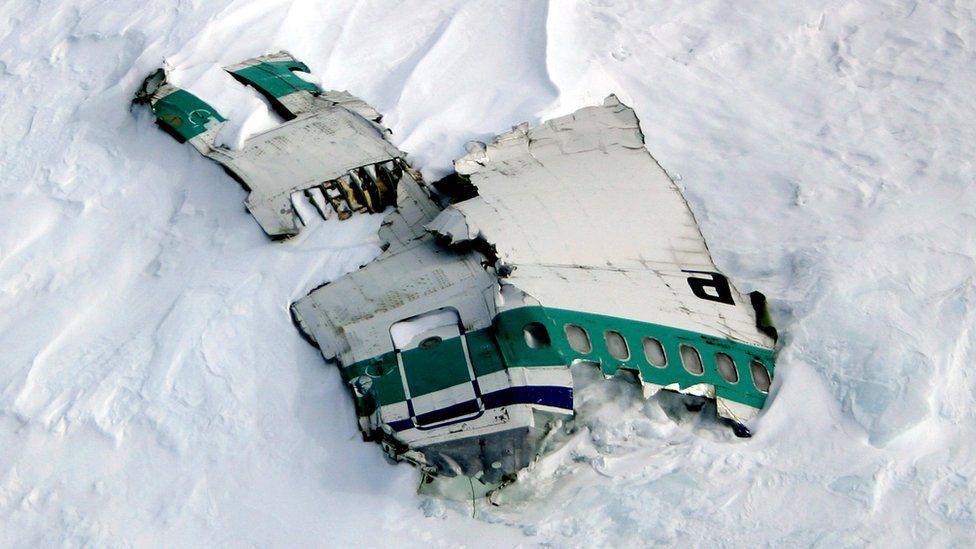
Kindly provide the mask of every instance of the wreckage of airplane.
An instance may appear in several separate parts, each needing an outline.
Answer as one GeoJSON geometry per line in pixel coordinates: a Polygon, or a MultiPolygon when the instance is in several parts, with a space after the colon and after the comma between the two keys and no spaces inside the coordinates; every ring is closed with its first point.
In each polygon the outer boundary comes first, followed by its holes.
{"type": "Polygon", "coordinates": [[[600,104],[531,128],[521,124],[488,144],[470,144],[468,154],[455,161],[456,173],[430,186],[391,142],[376,110],[345,92],[323,91],[294,73],[309,69],[284,52],[250,60],[226,69],[238,80],[259,91],[286,122],[246,140],[240,151],[214,144],[224,118],[203,100],[168,83],[161,69],[147,78],[135,101],[150,104],[159,125],[222,166],[249,191],[246,207],[270,237],[288,237],[302,230],[299,202],[311,203],[323,217],[361,212],[386,212],[380,233],[384,251],[374,261],[316,289],[290,307],[296,326],[339,369],[351,392],[364,439],[379,441],[393,459],[413,462],[431,476],[468,476],[492,486],[505,482],[537,456],[539,441],[553,423],[573,415],[573,364],[593,365],[608,377],[625,370],[637,376],[646,398],[663,389],[715,400],[718,415],[729,420],[738,436],[750,435],[745,425],[764,406],[772,379],[775,336],[761,293],[742,295],[715,267],[696,221],[680,191],[647,150],[635,112],[612,95],[600,104]]]}

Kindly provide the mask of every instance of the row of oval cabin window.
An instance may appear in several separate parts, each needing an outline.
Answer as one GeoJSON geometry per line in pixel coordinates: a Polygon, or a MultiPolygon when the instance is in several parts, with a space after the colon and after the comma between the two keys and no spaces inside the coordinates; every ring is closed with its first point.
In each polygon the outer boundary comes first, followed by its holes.
{"type": "MultiPolygon", "coordinates": [[[[589,354],[593,349],[588,333],[583,327],[573,324],[567,324],[564,328],[570,347],[575,351],[582,354],[589,354]]],[[[657,368],[665,368],[668,364],[668,358],[660,341],[652,337],[643,337],[642,344],[645,358],[649,364],[657,368]]],[[[604,333],[606,346],[611,356],[622,361],[630,360],[630,351],[626,339],[618,332],[609,330],[604,333]]],[[[704,371],[702,359],[697,349],[687,344],[680,344],[679,351],[681,362],[686,371],[694,375],[702,375],[704,371]]],[[[733,358],[726,353],[715,352],[715,362],[718,372],[725,381],[735,385],[739,380],[738,368],[733,358]]],[[[530,323],[525,326],[524,331],[527,344],[533,348],[549,347],[550,340],[546,327],[539,323],[530,323]]],[[[771,380],[767,368],[760,361],[752,360],[749,366],[754,386],[762,393],[768,393],[771,380]]]]}

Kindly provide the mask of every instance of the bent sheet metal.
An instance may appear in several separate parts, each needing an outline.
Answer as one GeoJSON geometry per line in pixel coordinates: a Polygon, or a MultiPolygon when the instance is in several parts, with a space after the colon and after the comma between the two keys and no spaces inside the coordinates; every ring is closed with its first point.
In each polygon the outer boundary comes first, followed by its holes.
{"type": "Polygon", "coordinates": [[[244,205],[268,235],[277,238],[297,235],[304,223],[294,207],[293,200],[305,198],[311,201],[324,218],[332,207],[343,220],[356,211],[380,212],[395,201],[397,184],[403,175],[404,154],[386,140],[388,132],[378,123],[381,116],[364,102],[344,92],[320,92],[315,85],[299,78],[295,71],[307,72],[308,68],[285,52],[249,60],[225,69],[238,80],[258,90],[286,122],[249,138],[239,151],[215,145],[215,139],[225,119],[211,106],[196,96],[167,82],[165,72],[161,69],[148,77],[136,97],[136,102],[149,103],[160,126],[182,142],[188,142],[202,154],[218,162],[250,192],[244,205]]]}

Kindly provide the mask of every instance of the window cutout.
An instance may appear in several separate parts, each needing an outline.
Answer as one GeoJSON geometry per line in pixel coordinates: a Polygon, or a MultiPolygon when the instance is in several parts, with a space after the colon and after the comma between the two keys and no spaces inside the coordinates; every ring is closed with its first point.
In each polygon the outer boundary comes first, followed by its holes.
{"type": "Polygon", "coordinates": [[[739,376],[735,362],[729,355],[720,352],[715,354],[715,361],[718,372],[725,381],[731,384],[736,384],[739,380],[739,376]]]}
{"type": "Polygon", "coordinates": [[[533,349],[537,349],[549,347],[551,343],[550,337],[545,326],[537,322],[532,322],[525,325],[523,329],[525,341],[528,346],[533,349]]]}
{"type": "Polygon", "coordinates": [[[622,361],[627,361],[630,357],[630,352],[626,341],[619,332],[609,330],[605,332],[605,340],[608,350],[612,357],[622,361]]]}
{"type": "Polygon", "coordinates": [[[565,334],[571,348],[578,353],[587,354],[592,351],[592,347],[590,339],[585,329],[580,326],[572,324],[566,324],[564,328],[565,334]]]}
{"type": "Polygon", "coordinates": [[[754,386],[761,392],[765,394],[768,393],[771,381],[769,372],[765,365],[758,361],[754,360],[750,364],[750,371],[753,381],[754,386]]]}
{"type": "Polygon", "coordinates": [[[685,369],[690,373],[696,375],[702,375],[704,371],[700,355],[696,349],[687,345],[680,345],[680,354],[682,363],[685,369]]]}
{"type": "Polygon", "coordinates": [[[653,366],[660,368],[666,367],[667,363],[667,357],[661,343],[657,339],[650,337],[645,337],[642,341],[643,349],[646,360],[653,366]]]}

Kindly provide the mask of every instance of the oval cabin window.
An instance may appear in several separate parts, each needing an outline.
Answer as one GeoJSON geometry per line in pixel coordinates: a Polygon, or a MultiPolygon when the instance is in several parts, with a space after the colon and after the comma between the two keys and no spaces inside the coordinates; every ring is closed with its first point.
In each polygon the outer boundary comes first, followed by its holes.
{"type": "Polygon", "coordinates": [[[735,362],[729,355],[720,352],[715,354],[715,361],[717,370],[723,379],[730,384],[734,384],[738,382],[739,376],[735,362]]]}
{"type": "Polygon", "coordinates": [[[643,349],[646,360],[653,366],[659,368],[664,368],[667,364],[667,358],[663,346],[657,339],[650,337],[645,337],[642,341],[643,349]]]}
{"type": "Polygon", "coordinates": [[[630,357],[629,349],[626,341],[619,332],[609,330],[605,332],[605,341],[609,352],[612,357],[619,360],[624,361],[628,360],[630,357]]]}
{"type": "Polygon", "coordinates": [[[761,393],[768,393],[771,382],[771,380],[769,372],[765,365],[758,361],[755,360],[750,363],[750,371],[754,385],[761,393]]]}
{"type": "Polygon", "coordinates": [[[682,363],[685,369],[690,373],[696,375],[702,375],[704,371],[700,355],[696,349],[687,345],[680,345],[680,354],[682,363]]]}
{"type": "Polygon", "coordinates": [[[587,354],[592,351],[592,345],[590,339],[586,330],[580,326],[572,324],[566,324],[564,329],[569,345],[576,353],[587,354]]]}

